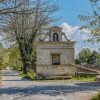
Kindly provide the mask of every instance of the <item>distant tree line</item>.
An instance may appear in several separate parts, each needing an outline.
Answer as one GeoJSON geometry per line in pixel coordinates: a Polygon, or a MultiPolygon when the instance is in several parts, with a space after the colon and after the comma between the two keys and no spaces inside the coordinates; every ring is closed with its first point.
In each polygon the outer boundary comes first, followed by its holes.
{"type": "Polygon", "coordinates": [[[80,52],[76,58],[75,62],[77,63],[75,64],[84,64],[82,63],[95,65],[100,65],[100,52],[94,51],[96,50],[92,51],[87,48],[88,49],[84,49],[80,51],[80,52]]]}

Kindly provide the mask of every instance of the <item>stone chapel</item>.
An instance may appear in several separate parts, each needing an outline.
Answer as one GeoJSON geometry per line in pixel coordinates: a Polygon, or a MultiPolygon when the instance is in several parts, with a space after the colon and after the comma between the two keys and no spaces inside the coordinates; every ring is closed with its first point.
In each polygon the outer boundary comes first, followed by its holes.
{"type": "Polygon", "coordinates": [[[67,38],[65,34],[65,33],[62,32],[62,28],[57,26],[53,26],[48,29],[49,31],[49,40],[47,41],[37,41],[36,44],[37,59],[36,66],[36,71],[38,74],[47,75],[45,76],[54,75],[65,75],[69,73],[72,73],[72,70],[70,66],[68,65],[70,64],[74,64],[75,62],[75,58],[74,60],[75,54],[74,48],[75,44],[75,41],[72,41],[68,39],[67,38]],[[67,40],[65,41],[63,41],[62,37],[63,37],[67,40]]]}

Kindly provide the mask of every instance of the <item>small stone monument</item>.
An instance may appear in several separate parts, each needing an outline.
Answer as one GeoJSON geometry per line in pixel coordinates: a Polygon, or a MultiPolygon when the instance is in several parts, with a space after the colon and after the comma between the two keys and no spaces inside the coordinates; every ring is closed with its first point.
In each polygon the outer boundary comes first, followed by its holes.
{"type": "Polygon", "coordinates": [[[71,73],[73,74],[76,72],[68,65],[70,64],[74,64],[75,62],[75,50],[74,52],[75,41],[72,41],[68,39],[67,38],[65,34],[65,33],[62,32],[62,28],[57,26],[53,26],[48,29],[49,31],[48,36],[49,34],[49,40],[47,41],[37,41],[36,44],[37,60],[36,67],[36,71],[38,74],[47,75],[45,76],[52,75],[63,75],[71,73]],[[63,35],[66,40],[67,41],[63,41],[63,35]]]}

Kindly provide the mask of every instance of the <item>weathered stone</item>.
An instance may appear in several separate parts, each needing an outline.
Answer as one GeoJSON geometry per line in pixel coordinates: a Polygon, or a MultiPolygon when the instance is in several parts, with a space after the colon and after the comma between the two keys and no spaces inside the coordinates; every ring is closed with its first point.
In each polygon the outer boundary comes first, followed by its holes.
{"type": "Polygon", "coordinates": [[[62,37],[64,33],[63,33],[61,28],[57,27],[51,27],[49,30],[49,41],[39,41],[34,44],[36,44],[37,60],[36,67],[36,71],[38,74],[47,75],[61,75],[65,74],[67,75],[68,73],[73,74],[75,74],[75,67],[73,67],[73,68],[68,65],[69,64],[74,64],[75,62],[74,55],[75,57],[74,47],[75,41],[71,41],[67,40],[66,41],[62,41],[62,37]],[[54,54],[58,54],[60,55],[59,60],[60,58],[59,65],[53,65],[53,60],[52,55],[54,54]],[[54,34],[56,34],[55,36],[54,38],[54,34]]]}
{"type": "Polygon", "coordinates": [[[96,77],[96,81],[100,81],[100,75],[99,75],[97,76],[96,77]]]}

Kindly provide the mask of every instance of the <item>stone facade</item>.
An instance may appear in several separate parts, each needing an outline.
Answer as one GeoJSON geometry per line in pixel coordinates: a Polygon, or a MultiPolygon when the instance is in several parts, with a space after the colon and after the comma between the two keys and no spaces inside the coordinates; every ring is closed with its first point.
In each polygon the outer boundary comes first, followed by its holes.
{"type": "Polygon", "coordinates": [[[49,41],[40,41],[36,42],[36,46],[37,58],[36,71],[38,74],[49,75],[62,75],[70,73],[70,74],[72,73],[74,74],[75,73],[74,69],[76,68],[73,68],[73,69],[69,66],[67,65],[71,64],[74,64],[75,62],[74,58],[75,54],[74,49],[75,42],[73,41],[68,40],[64,41],[62,41],[62,37],[63,33],[62,34],[62,29],[58,27],[53,27],[49,29],[49,37],[50,35],[49,41]],[[56,55],[55,58],[53,58],[53,54],[56,55]],[[55,62],[57,63],[54,63],[55,62]],[[74,70],[74,73],[73,72],[74,70]]]}

